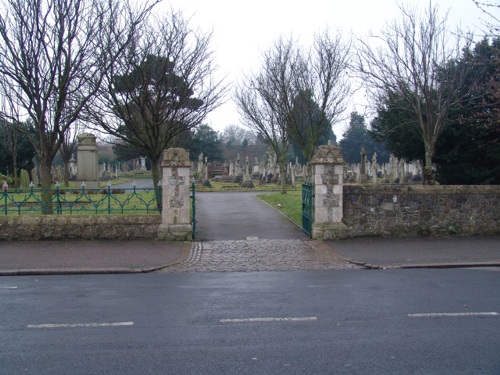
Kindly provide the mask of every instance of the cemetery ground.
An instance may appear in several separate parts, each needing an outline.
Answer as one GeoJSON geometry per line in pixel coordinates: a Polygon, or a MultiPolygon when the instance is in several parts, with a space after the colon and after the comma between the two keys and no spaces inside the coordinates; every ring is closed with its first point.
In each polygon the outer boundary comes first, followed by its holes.
{"type": "MultiPolygon", "coordinates": [[[[0,273],[5,274],[125,273],[148,272],[161,270],[166,272],[207,271],[256,271],[271,270],[390,268],[500,266],[500,240],[499,236],[466,238],[419,238],[415,239],[379,238],[357,239],[338,241],[310,241],[301,230],[301,183],[287,187],[287,194],[281,194],[276,183],[256,184],[254,188],[244,188],[235,183],[211,181],[210,187],[196,185],[197,199],[218,203],[209,210],[205,218],[197,217],[201,226],[207,222],[215,223],[224,230],[216,240],[206,241],[201,237],[191,244],[162,243],[155,241],[60,241],[44,241],[1,243],[0,273]],[[264,202],[284,215],[277,214],[268,222],[260,223],[268,232],[263,236],[248,233],[243,235],[232,229],[234,225],[249,228],[258,226],[261,214],[268,211],[264,202]],[[269,234],[273,222],[290,226],[295,234],[287,239],[288,234],[269,234]],[[235,211],[227,213],[219,209],[226,205],[235,211]],[[224,197],[232,198],[225,204],[224,197]],[[256,207],[257,213],[248,212],[256,207]],[[247,206],[242,205],[244,200],[248,200],[247,206]]],[[[151,187],[151,175],[146,173],[125,175],[109,181],[112,190],[151,187]]],[[[105,198],[106,187],[100,187],[101,191],[90,195],[96,202],[105,198]]],[[[73,184],[64,190],[78,192],[79,187],[73,184]]],[[[154,201],[154,194],[151,190],[140,194],[149,194],[149,200],[154,201]]],[[[79,195],[65,194],[74,199],[79,195]]],[[[115,202],[113,209],[119,208],[119,203],[115,202]]],[[[159,214],[154,208],[149,214],[159,214]]],[[[83,211],[79,214],[90,214],[83,211]]]]}
{"type": "MultiPolygon", "coordinates": [[[[499,373],[498,349],[500,236],[432,238],[372,238],[331,241],[310,240],[297,225],[259,199],[263,197],[290,217],[296,216],[302,197],[298,189],[287,194],[246,191],[230,192],[214,184],[214,192],[196,193],[200,234],[212,224],[220,233],[204,232],[213,239],[179,242],[149,240],[0,241],[0,310],[3,320],[0,330],[0,367],[5,374],[171,373],[308,374],[395,373],[437,373],[442,374],[499,373]],[[230,239],[215,239],[215,234],[230,239]],[[455,268],[439,270],[424,268],[455,268]]],[[[136,180],[136,186],[148,185],[146,180],[136,180]]]]}
{"type": "MultiPolygon", "coordinates": [[[[193,242],[179,243],[150,240],[76,241],[28,241],[0,242],[0,275],[113,273],[182,272],[275,271],[319,269],[359,269],[474,267],[500,267],[500,236],[474,237],[424,238],[372,238],[335,241],[310,241],[300,228],[300,208],[301,198],[299,189],[289,191],[284,196],[278,192],[241,191],[232,193],[221,187],[229,185],[213,183],[211,188],[215,192],[198,192],[197,197],[200,201],[197,208],[203,210],[203,200],[214,205],[206,213],[206,218],[198,217],[199,224],[210,223],[224,230],[216,240],[204,241],[202,237],[193,242]],[[272,223],[285,226],[295,234],[274,234],[255,235],[254,228],[264,211],[270,215],[270,221],[263,221],[261,226],[267,231],[272,231],[272,223]],[[217,204],[228,197],[226,207],[234,212],[221,211],[222,204],[217,204]],[[288,218],[269,208],[264,201],[283,212],[288,218]],[[239,232],[231,228],[235,226],[248,229],[248,232],[239,232]],[[257,213],[250,213],[250,209],[255,209],[257,213]]],[[[150,186],[148,179],[137,180],[137,185],[150,186]]],[[[135,183],[130,179],[128,183],[135,183]]]]}

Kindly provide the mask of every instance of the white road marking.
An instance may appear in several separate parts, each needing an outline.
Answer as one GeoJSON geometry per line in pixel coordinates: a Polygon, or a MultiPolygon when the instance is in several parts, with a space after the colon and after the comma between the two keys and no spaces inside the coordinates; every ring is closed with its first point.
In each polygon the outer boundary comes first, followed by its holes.
{"type": "Polygon", "coordinates": [[[312,321],[316,321],[318,317],[265,317],[261,318],[253,318],[231,319],[221,319],[220,322],[223,323],[236,323],[259,322],[293,322],[312,321]]]}
{"type": "Polygon", "coordinates": [[[48,324],[28,325],[27,328],[30,329],[39,329],[62,328],[80,328],[106,327],[133,326],[135,322],[113,322],[111,323],[81,323],[59,324],[48,324]]]}
{"type": "Polygon", "coordinates": [[[409,317],[419,318],[434,317],[465,317],[486,316],[499,316],[500,314],[496,312],[470,312],[466,313],[428,313],[412,314],[408,314],[409,317]]]}
{"type": "Polygon", "coordinates": [[[15,286],[4,286],[0,285],[0,289],[16,289],[19,287],[15,286]]]}

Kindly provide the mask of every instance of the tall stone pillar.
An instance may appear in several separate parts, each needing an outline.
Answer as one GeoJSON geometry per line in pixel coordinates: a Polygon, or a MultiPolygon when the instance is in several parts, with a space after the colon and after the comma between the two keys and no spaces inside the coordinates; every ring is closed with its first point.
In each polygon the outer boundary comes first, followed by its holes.
{"type": "Polygon", "coordinates": [[[312,226],[312,239],[325,240],[344,238],[346,235],[346,225],[342,222],[343,216],[343,173],[344,163],[338,147],[331,145],[323,145],[315,148],[315,153],[310,163],[313,167],[314,199],[314,220],[312,226]]]}
{"type": "Polygon", "coordinates": [[[99,188],[98,167],[98,156],[96,140],[96,136],[90,133],[83,133],[78,136],[77,157],[77,180],[76,187],[80,187],[83,182],[85,182],[85,187],[89,189],[95,189],[99,188]]]}
{"type": "Polygon", "coordinates": [[[164,158],[162,163],[163,177],[162,214],[162,222],[158,230],[158,239],[170,241],[183,241],[192,239],[192,226],[189,209],[190,189],[190,170],[191,164],[188,151],[181,148],[169,148],[164,153],[164,158]]]}

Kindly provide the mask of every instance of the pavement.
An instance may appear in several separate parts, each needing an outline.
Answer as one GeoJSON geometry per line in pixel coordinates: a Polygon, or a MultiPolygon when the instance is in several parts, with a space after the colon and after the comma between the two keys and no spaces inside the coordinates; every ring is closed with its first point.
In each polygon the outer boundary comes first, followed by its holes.
{"type": "Polygon", "coordinates": [[[281,271],[323,269],[341,270],[349,269],[430,268],[457,267],[500,267],[500,236],[429,238],[364,238],[333,241],[311,241],[301,229],[276,210],[255,197],[255,193],[196,193],[197,206],[196,215],[197,223],[196,242],[169,242],[149,240],[69,241],[0,241],[0,275],[108,274],[117,273],[178,272],[222,272],[281,271]]]}
{"type": "Polygon", "coordinates": [[[253,237],[240,240],[223,240],[191,242],[134,241],[34,241],[0,242],[0,276],[23,275],[94,274],[164,272],[189,272],[280,271],[310,269],[367,269],[477,267],[500,267],[500,236],[479,236],[474,237],[420,238],[364,238],[333,241],[316,241],[305,239],[268,239],[253,237]]]}

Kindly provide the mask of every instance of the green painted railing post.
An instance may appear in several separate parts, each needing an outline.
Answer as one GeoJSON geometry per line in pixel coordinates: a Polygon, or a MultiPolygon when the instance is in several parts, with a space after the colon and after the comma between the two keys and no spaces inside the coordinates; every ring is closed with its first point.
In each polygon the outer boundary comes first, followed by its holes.
{"type": "Polygon", "coordinates": [[[195,239],[196,227],[196,205],[195,188],[195,184],[196,183],[192,182],[192,237],[193,241],[195,239]]]}
{"type": "Polygon", "coordinates": [[[111,186],[110,181],[108,181],[107,188],[107,195],[108,209],[107,207],[108,214],[111,214],[111,186]]]}
{"type": "Polygon", "coordinates": [[[3,185],[3,190],[4,206],[3,210],[5,215],[7,215],[8,209],[7,201],[8,195],[8,187],[7,182],[4,182],[3,185]]]}
{"type": "Polygon", "coordinates": [[[56,181],[55,186],[56,190],[55,195],[56,193],[56,214],[60,215],[62,214],[62,210],[60,200],[60,187],[59,182],[56,181]]]}
{"type": "Polygon", "coordinates": [[[312,225],[314,216],[313,211],[313,201],[314,193],[313,195],[314,188],[312,182],[307,181],[302,184],[302,227],[305,232],[312,238],[312,225]]]}

